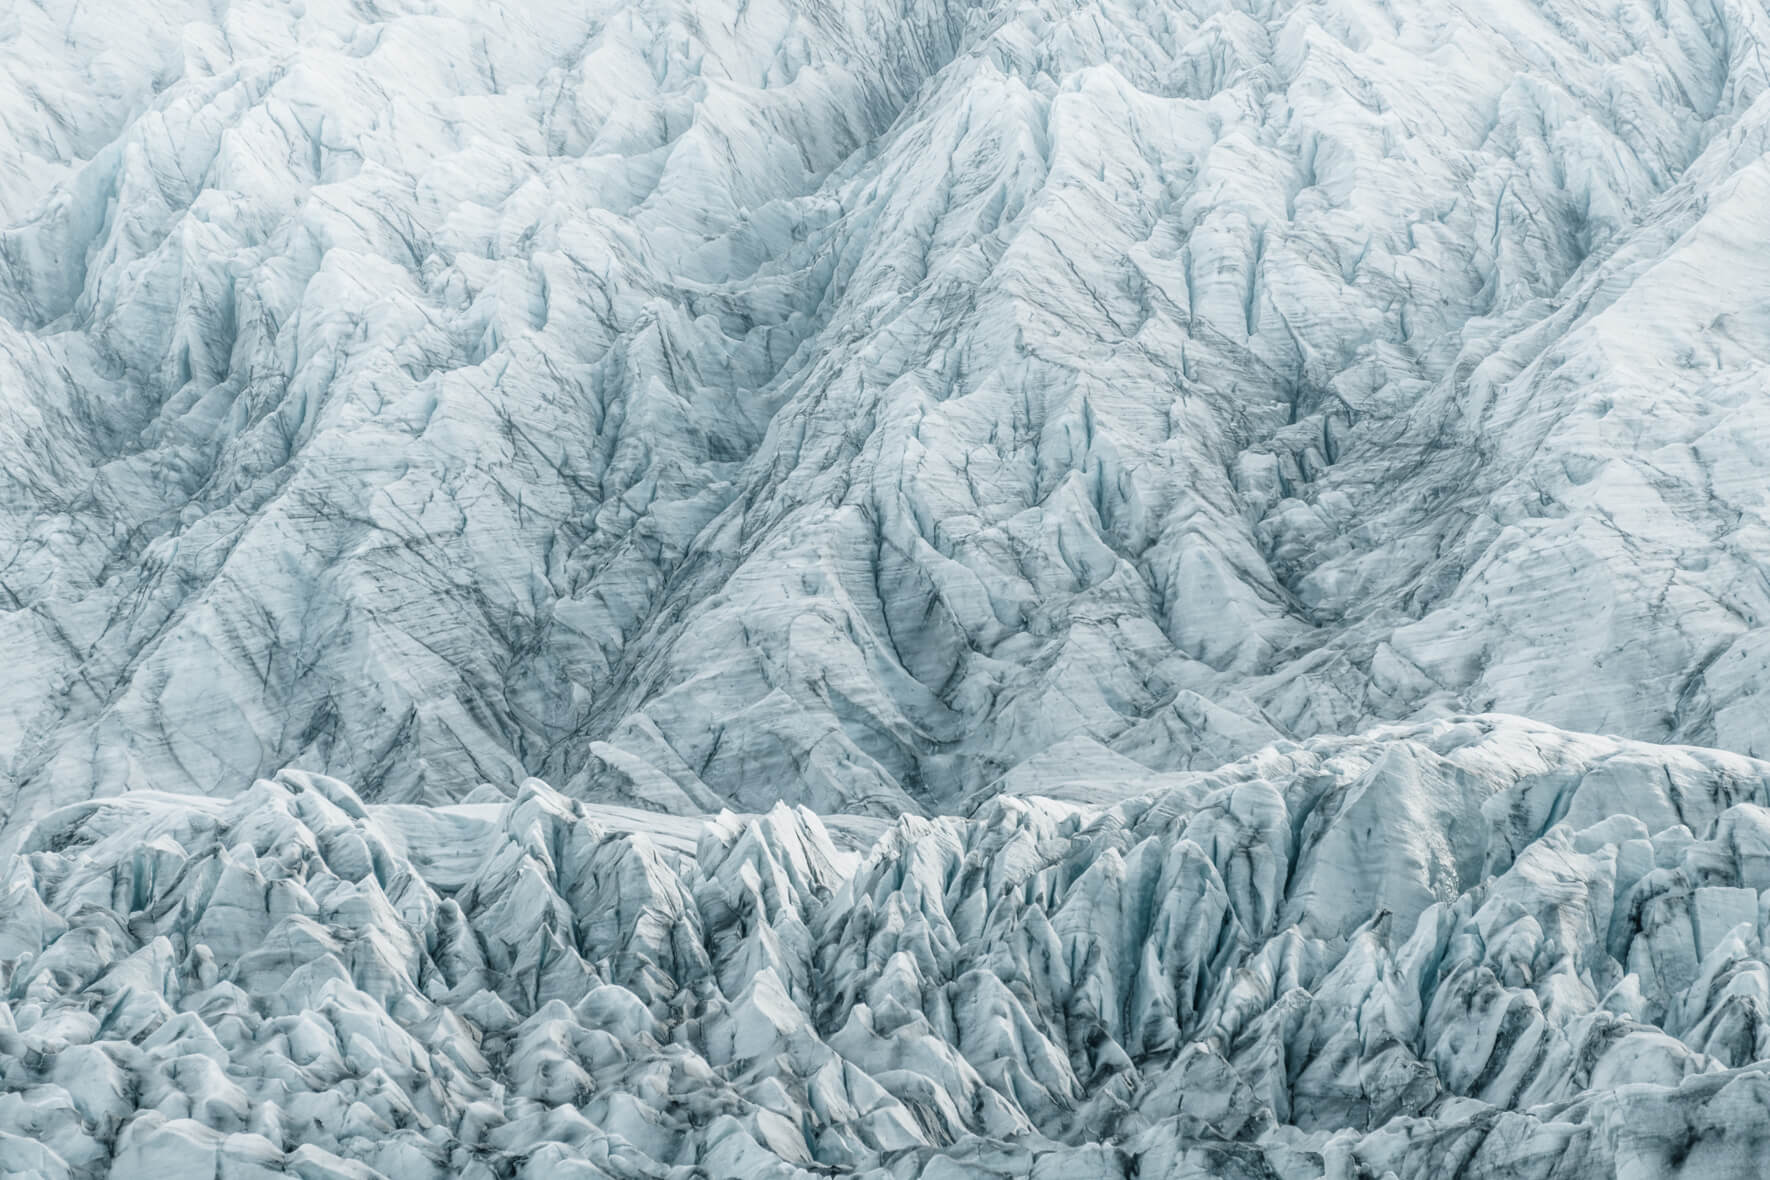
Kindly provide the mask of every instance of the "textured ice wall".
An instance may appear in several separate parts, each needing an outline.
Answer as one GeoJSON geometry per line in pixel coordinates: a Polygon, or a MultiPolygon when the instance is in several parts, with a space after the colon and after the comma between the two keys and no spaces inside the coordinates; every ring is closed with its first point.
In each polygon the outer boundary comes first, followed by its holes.
{"type": "Polygon", "coordinates": [[[902,819],[863,854],[847,851],[804,809],[718,818],[698,834],[612,830],[539,781],[447,808],[365,805],[339,781],[290,772],[225,802],[145,793],[58,810],[33,831],[0,907],[0,1161],[31,1176],[574,1177],[1334,1177],[1746,1177],[1770,1150],[1770,765],[1727,754],[1577,736],[1518,720],[1477,718],[1283,746],[1212,773],[1185,773],[1109,807],[997,796],[970,819],[902,819]]]}
{"type": "Polygon", "coordinates": [[[1578,728],[1764,752],[1770,267],[1769,17],[1753,0],[1316,3],[688,3],[97,2],[12,5],[0,24],[0,618],[0,793],[8,831],[61,803],[129,788],[223,793],[290,764],[338,774],[369,799],[439,801],[539,773],[570,794],[686,813],[787,801],[878,814],[946,810],[1044,751],[1129,774],[1216,765],[1269,741],[1463,709],[1503,709],[1578,728]]]}

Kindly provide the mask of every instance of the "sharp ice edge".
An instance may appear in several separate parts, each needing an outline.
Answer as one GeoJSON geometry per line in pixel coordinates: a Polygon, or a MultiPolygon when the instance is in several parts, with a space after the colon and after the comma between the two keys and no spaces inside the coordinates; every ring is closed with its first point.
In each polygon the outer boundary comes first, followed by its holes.
{"type": "Polygon", "coordinates": [[[807,809],[712,818],[695,841],[618,829],[537,780],[448,808],[366,805],[337,779],[289,771],[226,801],[142,792],[56,811],[26,838],[0,907],[0,1156],[32,1175],[809,1177],[826,1175],[1112,1177],[1747,1176],[1770,1149],[1770,957],[1770,766],[1737,755],[1576,735],[1512,718],[1476,716],[1280,746],[1213,772],[1186,772],[1107,808],[999,795],[969,818],[902,818],[860,855],[843,849],[807,809]]]}
{"type": "Polygon", "coordinates": [[[946,812],[1045,750],[1134,771],[1213,767],[1272,741],[1462,711],[1517,712],[1569,728],[1767,753],[1764,368],[1770,355],[1768,16],[1755,0],[1533,0],[1500,4],[951,2],[512,4],[89,2],[15,7],[0,22],[0,434],[10,459],[0,477],[0,774],[8,831],[66,801],[135,788],[221,792],[293,764],[338,775],[375,801],[441,802],[538,773],[569,794],[685,813],[801,802],[821,812],[946,812]]]}

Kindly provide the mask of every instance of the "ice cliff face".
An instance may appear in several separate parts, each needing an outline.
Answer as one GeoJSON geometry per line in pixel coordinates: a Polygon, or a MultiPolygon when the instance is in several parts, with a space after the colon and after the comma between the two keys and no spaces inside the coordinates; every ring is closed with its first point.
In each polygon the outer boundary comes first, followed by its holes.
{"type": "Polygon", "coordinates": [[[1770,765],[1727,754],[1574,736],[1526,722],[1475,718],[1278,747],[1215,772],[1184,772],[1108,808],[996,796],[971,819],[902,819],[861,856],[803,809],[713,820],[696,839],[599,818],[537,781],[445,808],[365,804],[339,781],[291,771],[224,801],[143,792],[53,812],[26,841],[0,911],[0,1156],[34,1176],[226,1176],[881,1177],[1753,1176],[1770,1144],[1770,958],[1770,765]]]}
{"type": "Polygon", "coordinates": [[[0,431],[10,459],[0,477],[0,781],[12,827],[65,801],[137,788],[227,793],[290,764],[339,775],[370,800],[438,802],[538,773],[571,795],[686,813],[787,802],[880,815],[946,811],[1040,753],[1132,772],[1214,766],[1279,737],[1355,731],[1373,722],[1497,708],[1579,728],[1766,752],[1766,362],[1770,355],[1770,18],[1754,0],[1329,3],[746,3],[101,3],[14,5],[0,20],[0,431]]]}

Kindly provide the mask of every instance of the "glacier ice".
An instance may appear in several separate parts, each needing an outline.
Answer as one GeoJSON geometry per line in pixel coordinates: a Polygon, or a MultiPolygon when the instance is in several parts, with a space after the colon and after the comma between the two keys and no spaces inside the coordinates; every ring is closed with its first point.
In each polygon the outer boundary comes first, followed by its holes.
{"type": "Polygon", "coordinates": [[[1770,1144],[1770,765],[1729,753],[1577,735],[1511,717],[1466,717],[1278,745],[1214,771],[1175,772],[1113,803],[998,794],[968,818],[909,818],[832,831],[803,807],[712,818],[690,840],[665,816],[656,835],[631,812],[617,825],[536,780],[455,806],[368,805],[339,780],[291,770],[226,800],[141,791],[48,814],[23,843],[0,907],[0,1153],[35,1176],[162,1175],[714,1177],[773,1176],[1555,1177],[1753,1175],[1770,1144]]]}
{"type": "Polygon", "coordinates": [[[681,0],[20,0],[0,20],[0,954],[0,1176],[1160,1177],[1757,1176],[1770,1136],[1770,595],[1770,15],[1759,0],[750,0],[728,7],[681,0]]]}
{"type": "Polygon", "coordinates": [[[67,801],[134,788],[227,793],[289,765],[337,775],[374,801],[443,802],[536,773],[571,795],[684,814],[800,803],[824,813],[945,813],[1053,747],[1160,771],[1214,766],[1271,742],[1461,712],[1516,712],[1570,728],[1767,754],[1764,374],[1770,343],[1765,9],[1751,0],[1519,0],[1476,7],[1439,0],[750,3],[718,11],[683,0],[138,3],[48,1],[0,19],[0,440],[0,634],[12,673],[0,687],[0,789],[17,826],[67,801]]]}

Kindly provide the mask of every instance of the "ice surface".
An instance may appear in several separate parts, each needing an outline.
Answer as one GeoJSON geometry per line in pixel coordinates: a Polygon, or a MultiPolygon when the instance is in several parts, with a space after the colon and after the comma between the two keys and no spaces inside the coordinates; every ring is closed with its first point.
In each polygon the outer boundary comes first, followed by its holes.
{"type": "Polygon", "coordinates": [[[0,914],[0,1156],[27,1175],[811,1177],[1437,1177],[1751,1176],[1770,1147],[1770,912],[1770,764],[1711,751],[1574,735],[1514,718],[1470,717],[1279,746],[1212,772],[1189,772],[1105,807],[1002,794],[967,818],[902,818],[860,855],[844,854],[814,813],[784,805],[750,816],[647,822],[574,801],[531,779],[505,800],[438,808],[366,805],[341,781],[290,771],[225,801],[143,792],[56,810],[25,838],[0,914]]]}
{"type": "Polygon", "coordinates": [[[35,0],[0,9],[0,1071],[0,1173],[28,1176],[1100,1177],[1756,1176],[1770,1148],[1770,763],[1770,414],[1770,17],[1760,0],[985,0],[509,0],[35,0]]]}
{"type": "Polygon", "coordinates": [[[1770,354],[1769,16],[1751,0],[1076,3],[594,1],[86,2],[14,6],[0,27],[0,435],[10,456],[0,477],[0,777],[7,831],[65,802],[134,788],[222,793],[291,765],[338,775],[375,802],[436,803],[538,773],[572,796],[688,815],[788,802],[885,818],[952,811],[1043,751],[1084,748],[1159,772],[1214,766],[1273,741],[1465,710],[1517,712],[1571,728],[1766,753],[1765,363],[1770,354]]]}

